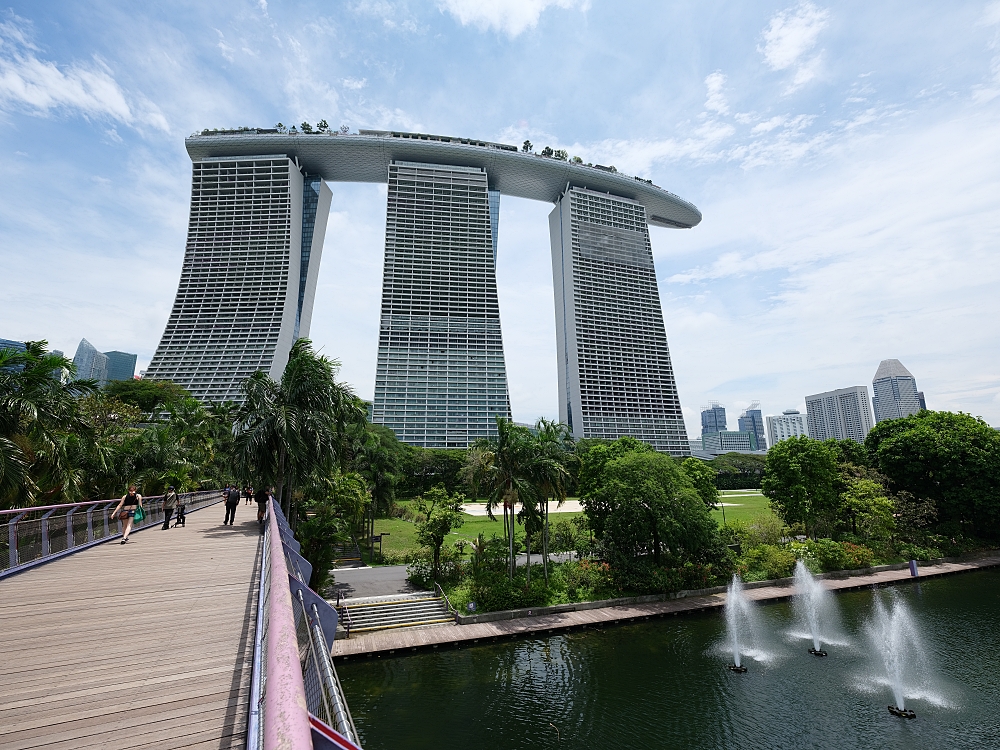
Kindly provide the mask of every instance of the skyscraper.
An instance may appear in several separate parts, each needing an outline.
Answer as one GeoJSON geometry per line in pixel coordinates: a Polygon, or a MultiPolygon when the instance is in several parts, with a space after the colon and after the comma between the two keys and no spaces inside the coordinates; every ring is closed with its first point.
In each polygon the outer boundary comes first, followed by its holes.
{"type": "Polygon", "coordinates": [[[809,436],[806,415],[801,414],[797,409],[788,409],[778,416],[766,416],[769,448],[774,446],[779,442],[794,436],[809,436]]]}
{"type": "Polygon", "coordinates": [[[110,351],[104,353],[108,360],[107,369],[107,381],[130,380],[134,378],[137,355],[129,353],[117,351],[110,351]]]}
{"type": "Polygon", "coordinates": [[[806,397],[808,433],[810,437],[820,440],[833,438],[840,439],[850,439],[860,443],[864,442],[865,437],[874,425],[869,404],[867,388],[862,385],[818,394],[806,397]]]}
{"type": "Polygon", "coordinates": [[[240,398],[240,384],[258,369],[279,380],[295,337],[308,335],[317,275],[332,194],[324,182],[303,173],[295,160],[282,156],[208,157],[192,162],[192,197],[186,249],[178,291],[165,331],[145,376],[149,379],[169,379],[189,390],[199,400],[217,402],[240,398]]]}
{"type": "Polygon", "coordinates": [[[96,349],[85,337],[78,346],[73,362],[76,369],[76,379],[97,381],[100,386],[106,385],[108,377],[108,357],[96,349]]]}
{"type": "Polygon", "coordinates": [[[763,417],[760,408],[760,401],[753,401],[738,419],[738,425],[739,431],[753,433],[756,439],[755,441],[756,445],[755,450],[766,450],[768,446],[766,438],[763,417]]]}
{"type": "Polygon", "coordinates": [[[676,455],[690,454],[667,342],[648,231],[645,207],[635,200],[572,186],[564,192],[549,216],[555,296],[560,420],[569,425],[574,436],[612,439],[629,435],[676,455]]]}
{"type": "Polygon", "coordinates": [[[496,434],[496,416],[510,418],[510,410],[496,286],[495,259],[496,235],[486,169],[395,161],[390,164],[383,287],[375,391],[372,420],[390,427],[402,441],[422,447],[463,448],[475,439],[496,434]]]}
{"type": "Polygon", "coordinates": [[[874,410],[876,423],[890,419],[895,419],[915,414],[922,408],[922,394],[918,392],[915,379],[898,359],[886,359],[881,362],[873,379],[873,390],[872,403],[874,410]]]}
{"type": "Polygon", "coordinates": [[[702,434],[715,433],[727,430],[727,421],[725,407],[717,402],[710,402],[709,405],[702,410],[701,415],[702,434]]]}

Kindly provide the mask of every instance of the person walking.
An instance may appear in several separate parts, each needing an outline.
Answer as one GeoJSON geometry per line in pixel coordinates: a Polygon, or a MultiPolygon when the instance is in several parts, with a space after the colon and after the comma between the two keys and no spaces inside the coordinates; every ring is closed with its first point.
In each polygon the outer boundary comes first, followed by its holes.
{"type": "Polygon", "coordinates": [[[246,504],[249,505],[253,502],[253,488],[248,483],[244,488],[243,492],[246,504]]]}
{"type": "Polygon", "coordinates": [[[235,513],[239,504],[240,496],[239,486],[234,485],[227,486],[227,490],[224,492],[226,513],[225,516],[224,524],[233,525],[235,518],[235,513]]]}
{"type": "Polygon", "coordinates": [[[138,493],[135,485],[130,485],[127,492],[121,499],[111,515],[118,518],[124,525],[123,532],[123,537],[120,543],[124,545],[128,542],[128,538],[132,529],[136,510],[142,507],[142,496],[138,493]]]}
{"type": "Polygon", "coordinates": [[[164,512],[164,521],[162,526],[162,530],[167,530],[170,528],[169,523],[171,518],[178,503],[178,496],[174,486],[169,486],[167,493],[164,496],[163,504],[164,512]]]}
{"type": "Polygon", "coordinates": [[[179,496],[178,499],[176,519],[172,528],[179,526],[186,527],[186,496],[179,496]]]}
{"type": "Polygon", "coordinates": [[[254,497],[256,501],[258,510],[257,516],[257,520],[262,532],[264,527],[264,521],[266,514],[268,500],[272,497],[271,492],[262,487],[257,489],[254,497]]]}

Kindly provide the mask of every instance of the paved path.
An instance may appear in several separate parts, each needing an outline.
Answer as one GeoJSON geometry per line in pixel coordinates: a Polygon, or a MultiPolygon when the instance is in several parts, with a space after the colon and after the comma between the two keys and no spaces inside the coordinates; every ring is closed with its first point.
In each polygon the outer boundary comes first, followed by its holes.
{"type": "Polygon", "coordinates": [[[248,509],[237,526],[222,526],[222,504],[189,513],[186,527],[161,531],[158,526],[134,533],[126,546],[114,540],[0,580],[0,749],[15,750],[31,748],[102,749],[243,748],[245,741],[257,584],[254,580],[260,535],[248,509]]]}
{"type": "MultiPolygon", "coordinates": [[[[607,625],[624,621],[645,619],[688,612],[718,609],[725,605],[726,593],[718,593],[650,603],[593,609],[467,625],[450,625],[424,629],[380,631],[335,641],[332,657],[342,659],[357,656],[386,655],[442,646],[467,645],[535,633],[541,634],[578,627],[607,625]]],[[[823,585],[830,590],[848,590],[911,580],[908,570],[891,570],[864,575],[822,580],[823,585]]],[[[971,561],[947,563],[921,568],[919,577],[924,578],[962,572],[1000,565],[1000,555],[971,561]]],[[[745,593],[749,599],[761,602],[788,599],[793,593],[793,587],[789,584],[746,589],[745,593]]]]}
{"type": "MultiPolygon", "coordinates": [[[[579,512],[583,512],[583,507],[580,501],[576,500],[566,500],[562,505],[557,507],[554,502],[550,502],[549,511],[550,517],[559,513],[579,512]]],[[[484,517],[488,515],[486,505],[486,503],[467,503],[462,506],[462,511],[468,515],[484,517]]],[[[503,515],[503,511],[502,507],[497,507],[494,511],[494,515],[502,519],[503,515]]],[[[521,507],[519,504],[515,506],[515,512],[519,512],[521,507]]]]}

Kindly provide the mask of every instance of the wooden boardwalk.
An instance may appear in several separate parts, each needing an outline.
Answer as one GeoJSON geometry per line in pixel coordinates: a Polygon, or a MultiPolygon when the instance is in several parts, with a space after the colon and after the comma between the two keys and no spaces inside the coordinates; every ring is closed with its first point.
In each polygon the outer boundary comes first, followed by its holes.
{"type": "MultiPolygon", "coordinates": [[[[598,626],[692,612],[718,609],[725,605],[726,593],[717,593],[658,602],[601,608],[465,625],[450,625],[413,629],[384,630],[336,641],[332,653],[335,659],[344,660],[356,657],[399,655],[423,649],[451,646],[465,646],[536,634],[541,635],[579,627],[598,626]]],[[[826,588],[836,591],[920,580],[911,578],[908,570],[889,570],[869,574],[840,578],[825,578],[822,582],[826,588]]],[[[967,561],[943,563],[920,568],[920,578],[940,576],[1000,565],[1000,555],[967,561]]],[[[774,585],[745,590],[746,597],[759,602],[787,600],[793,593],[792,585],[774,585]]]]}
{"type": "Polygon", "coordinates": [[[231,527],[220,524],[225,510],[219,504],[188,514],[186,528],[151,528],[133,534],[127,546],[113,540],[0,581],[0,748],[11,750],[34,748],[151,748],[233,748],[245,746],[257,589],[256,566],[260,536],[256,522],[256,508],[239,508],[240,522],[231,527]]]}

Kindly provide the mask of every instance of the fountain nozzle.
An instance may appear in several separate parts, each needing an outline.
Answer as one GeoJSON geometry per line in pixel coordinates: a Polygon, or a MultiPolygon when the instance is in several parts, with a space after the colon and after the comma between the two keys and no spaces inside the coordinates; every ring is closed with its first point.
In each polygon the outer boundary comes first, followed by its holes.
{"type": "Polygon", "coordinates": [[[911,710],[901,708],[891,705],[888,706],[888,711],[895,716],[902,718],[913,719],[915,718],[915,712],[911,710]]]}
{"type": "Polygon", "coordinates": [[[734,664],[726,667],[731,671],[738,673],[743,673],[747,672],[747,667],[743,666],[739,666],[734,664]]]}
{"type": "Polygon", "coordinates": [[[809,648],[808,651],[812,655],[820,657],[825,657],[829,654],[825,650],[812,648],[809,648]]]}

